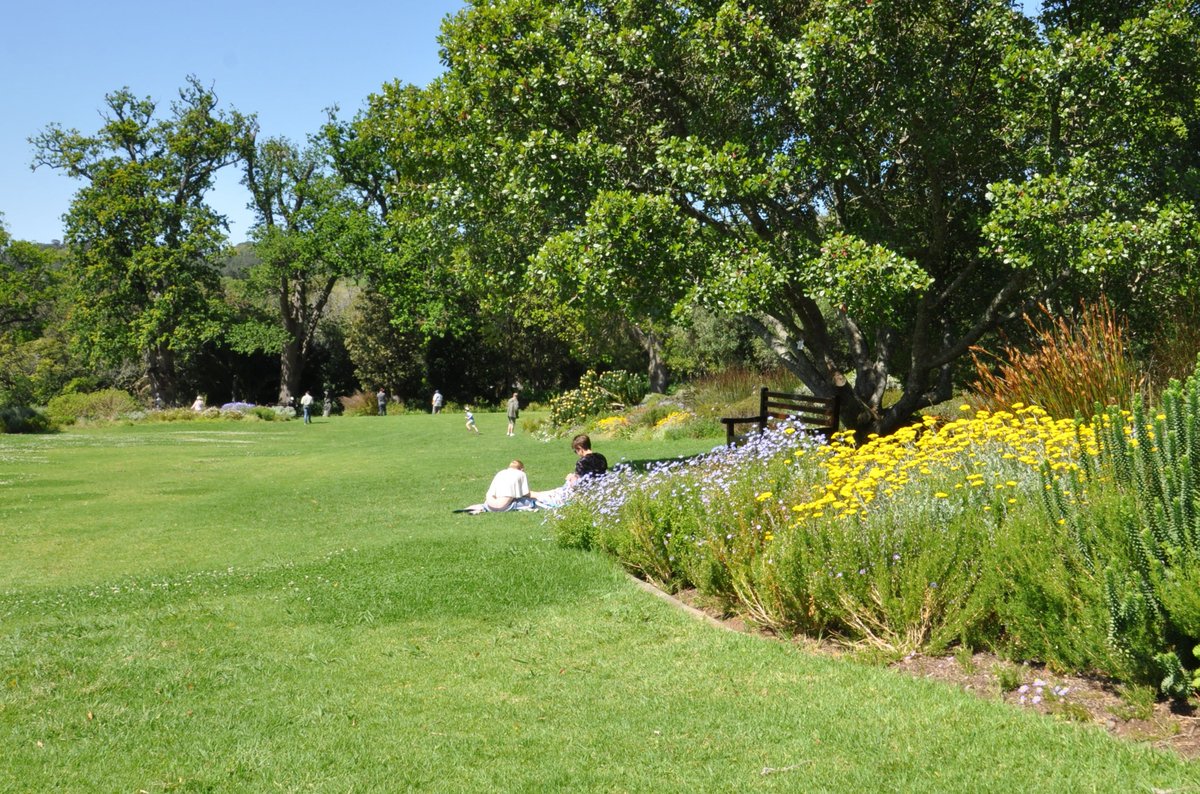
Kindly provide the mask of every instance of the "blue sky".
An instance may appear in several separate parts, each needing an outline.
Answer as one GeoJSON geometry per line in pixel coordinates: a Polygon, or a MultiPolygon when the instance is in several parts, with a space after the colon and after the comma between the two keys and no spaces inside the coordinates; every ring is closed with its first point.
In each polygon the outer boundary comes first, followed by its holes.
{"type": "MultiPolygon", "coordinates": [[[[137,96],[151,96],[165,108],[191,73],[213,86],[224,107],[257,114],[263,136],[286,136],[300,143],[324,122],[324,108],[337,104],[346,118],[362,107],[368,95],[393,79],[424,86],[441,72],[436,38],[442,17],[466,6],[462,0],[377,0],[314,3],[310,0],[270,3],[257,0],[214,0],[195,4],[158,0],[56,1],[14,0],[2,15],[5,30],[0,54],[0,219],[15,238],[45,242],[63,237],[61,219],[80,183],[43,167],[31,173],[32,148],[26,140],[53,121],[89,133],[100,127],[99,111],[105,94],[127,85],[137,96]]],[[[237,172],[226,169],[210,202],[230,219],[232,241],[244,240],[251,220],[237,172]]]]}

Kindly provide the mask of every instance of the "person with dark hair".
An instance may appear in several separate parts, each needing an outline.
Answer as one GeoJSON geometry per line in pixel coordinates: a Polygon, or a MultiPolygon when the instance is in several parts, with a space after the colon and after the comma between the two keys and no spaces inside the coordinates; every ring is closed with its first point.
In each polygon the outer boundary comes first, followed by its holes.
{"type": "Polygon", "coordinates": [[[387,394],[382,385],[376,395],[377,401],[377,411],[379,416],[385,416],[387,412],[387,394]]]}
{"type": "Polygon", "coordinates": [[[608,466],[606,458],[602,454],[592,451],[590,437],[586,434],[578,434],[572,441],[572,448],[578,457],[574,471],[567,476],[567,485],[573,485],[583,478],[590,476],[599,476],[607,473],[608,466]]]}
{"type": "Polygon", "coordinates": [[[574,470],[566,476],[564,485],[549,491],[535,491],[530,494],[540,507],[552,508],[562,506],[570,496],[571,490],[587,478],[603,476],[607,473],[608,467],[607,459],[601,454],[592,450],[590,437],[586,434],[578,434],[572,441],[572,449],[578,457],[574,470]]]}

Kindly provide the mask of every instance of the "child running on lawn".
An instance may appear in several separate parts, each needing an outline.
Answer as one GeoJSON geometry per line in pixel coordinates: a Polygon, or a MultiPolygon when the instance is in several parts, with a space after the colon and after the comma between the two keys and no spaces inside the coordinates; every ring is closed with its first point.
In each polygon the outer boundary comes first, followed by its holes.
{"type": "Polygon", "coordinates": [[[469,405],[465,407],[465,414],[466,420],[465,424],[466,428],[478,434],[480,432],[475,423],[474,415],[469,405]]]}

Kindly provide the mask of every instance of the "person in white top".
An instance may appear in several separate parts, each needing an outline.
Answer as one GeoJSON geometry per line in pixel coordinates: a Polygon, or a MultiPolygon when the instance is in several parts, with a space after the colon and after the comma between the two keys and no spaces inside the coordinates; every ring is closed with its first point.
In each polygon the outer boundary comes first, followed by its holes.
{"type": "Polygon", "coordinates": [[[314,399],[309,391],[306,391],[300,401],[303,413],[303,420],[305,424],[311,423],[311,412],[314,399]]]}
{"type": "Polygon", "coordinates": [[[491,482],[485,500],[485,506],[489,512],[502,512],[510,510],[526,502],[532,502],[529,485],[523,464],[520,460],[513,460],[507,468],[497,473],[491,482]]]}

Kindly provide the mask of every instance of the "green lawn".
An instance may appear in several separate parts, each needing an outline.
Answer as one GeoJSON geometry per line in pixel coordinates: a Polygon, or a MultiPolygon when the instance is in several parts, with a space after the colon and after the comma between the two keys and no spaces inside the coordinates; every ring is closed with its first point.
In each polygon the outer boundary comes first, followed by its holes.
{"type": "MultiPolygon", "coordinates": [[[[0,791],[714,791],[1200,791],[1200,768],[1160,752],[1117,742],[1098,730],[1050,720],[889,671],[807,656],[789,644],[715,630],[638,591],[606,558],[556,548],[537,513],[467,516],[449,511],[480,499],[493,473],[520,456],[536,489],[556,486],[575,461],[567,443],[505,437],[503,414],[480,415],[481,436],[469,435],[457,414],[330,419],[303,423],[189,423],[81,430],[50,437],[0,437],[0,791]]],[[[706,450],[716,441],[596,444],[611,459],[647,460],[706,450]]]]}

